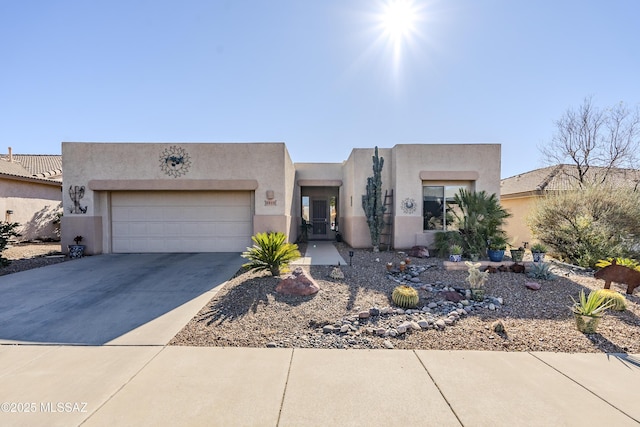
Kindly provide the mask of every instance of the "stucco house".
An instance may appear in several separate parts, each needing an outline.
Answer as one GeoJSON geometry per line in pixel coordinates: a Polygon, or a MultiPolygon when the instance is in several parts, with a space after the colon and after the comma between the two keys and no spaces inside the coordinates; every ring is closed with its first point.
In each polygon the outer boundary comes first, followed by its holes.
{"type": "MultiPolygon", "coordinates": [[[[293,163],[284,143],[84,143],[64,142],[61,147],[64,164],[63,201],[66,213],[62,219],[62,247],[71,244],[75,235],[82,235],[87,254],[146,252],[197,252],[242,251],[251,245],[251,235],[264,231],[282,231],[294,242],[300,236],[303,219],[310,223],[309,239],[335,239],[338,232],[345,242],[356,248],[372,247],[361,198],[366,192],[367,177],[371,176],[374,148],[354,148],[348,159],[339,163],[293,163]]],[[[447,202],[460,187],[499,194],[501,148],[499,144],[400,144],[390,148],[378,149],[385,162],[382,173],[383,191],[387,208],[385,242],[396,249],[432,244],[434,232],[447,228],[445,212],[447,202]]]]}
{"type": "MultiPolygon", "coordinates": [[[[527,218],[538,199],[550,193],[565,191],[576,188],[577,169],[574,165],[561,164],[538,169],[501,180],[500,198],[502,206],[508,210],[513,215],[508,220],[504,229],[510,238],[514,240],[514,244],[520,244],[524,242],[532,242],[534,238],[527,224],[527,218]]],[[[596,182],[602,180],[603,174],[608,173],[607,181],[618,186],[637,188],[640,186],[640,170],[616,168],[612,170],[592,166],[587,173],[586,182],[596,182]]]]}
{"type": "Polygon", "coordinates": [[[9,148],[9,154],[0,156],[0,220],[11,222],[16,222],[20,224],[18,231],[21,235],[18,239],[22,241],[41,239],[59,239],[57,226],[53,224],[57,212],[61,209],[62,193],[62,157],[58,155],[27,155],[13,154],[9,148]]]}

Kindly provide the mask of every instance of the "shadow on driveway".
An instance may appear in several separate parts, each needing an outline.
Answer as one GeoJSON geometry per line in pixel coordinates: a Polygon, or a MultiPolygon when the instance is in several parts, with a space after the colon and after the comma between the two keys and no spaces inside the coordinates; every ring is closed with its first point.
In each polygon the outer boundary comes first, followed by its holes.
{"type": "MultiPolygon", "coordinates": [[[[158,318],[222,284],[236,273],[244,261],[238,253],[179,253],[175,254],[108,254],[89,257],[0,277],[0,343],[15,342],[102,345],[158,318]]],[[[201,307],[197,307],[189,316],[194,316],[201,307]]],[[[176,332],[181,329],[182,325],[175,325],[176,332]]]]}

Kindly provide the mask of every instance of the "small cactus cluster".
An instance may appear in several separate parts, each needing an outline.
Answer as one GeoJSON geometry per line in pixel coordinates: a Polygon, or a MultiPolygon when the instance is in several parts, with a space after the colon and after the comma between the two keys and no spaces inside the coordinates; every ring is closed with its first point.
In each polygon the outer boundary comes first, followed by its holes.
{"type": "Polygon", "coordinates": [[[419,296],[417,290],[412,287],[405,285],[401,285],[396,287],[393,291],[392,296],[392,300],[398,307],[405,308],[415,308],[419,301],[419,296]]]}
{"type": "Polygon", "coordinates": [[[468,268],[468,275],[467,280],[470,285],[472,289],[482,288],[488,279],[490,273],[486,272],[480,272],[479,269],[482,263],[473,263],[466,261],[465,263],[468,268]]]}
{"type": "Polygon", "coordinates": [[[600,289],[595,291],[596,293],[604,296],[605,300],[604,302],[611,304],[610,309],[616,311],[623,311],[627,308],[626,304],[626,300],[624,296],[620,293],[610,289],[600,289]]]}

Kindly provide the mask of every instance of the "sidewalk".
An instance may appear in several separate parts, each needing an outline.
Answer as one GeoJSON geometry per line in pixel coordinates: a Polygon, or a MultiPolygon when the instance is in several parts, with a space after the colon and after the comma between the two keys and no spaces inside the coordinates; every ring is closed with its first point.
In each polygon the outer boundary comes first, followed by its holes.
{"type": "Polygon", "coordinates": [[[291,265],[332,265],[336,266],[339,264],[343,266],[348,264],[339,253],[331,241],[309,241],[304,256],[297,260],[291,263],[291,265]]]}
{"type": "Polygon", "coordinates": [[[638,426],[640,422],[640,355],[574,354],[453,351],[272,349],[150,346],[56,346],[0,345],[0,375],[3,386],[0,390],[0,425],[96,426],[129,425],[141,426],[246,425],[271,426],[417,426],[549,426],[570,425],[593,426],[638,426]]]}

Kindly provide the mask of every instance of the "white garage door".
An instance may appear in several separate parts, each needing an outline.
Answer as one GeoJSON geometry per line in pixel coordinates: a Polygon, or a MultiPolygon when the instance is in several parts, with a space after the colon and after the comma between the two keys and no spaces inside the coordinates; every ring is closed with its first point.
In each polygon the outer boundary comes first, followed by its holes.
{"type": "Polygon", "coordinates": [[[112,235],[112,252],[119,253],[178,252],[232,252],[243,251],[251,245],[252,225],[251,192],[243,191],[130,191],[111,193],[112,235]]]}

